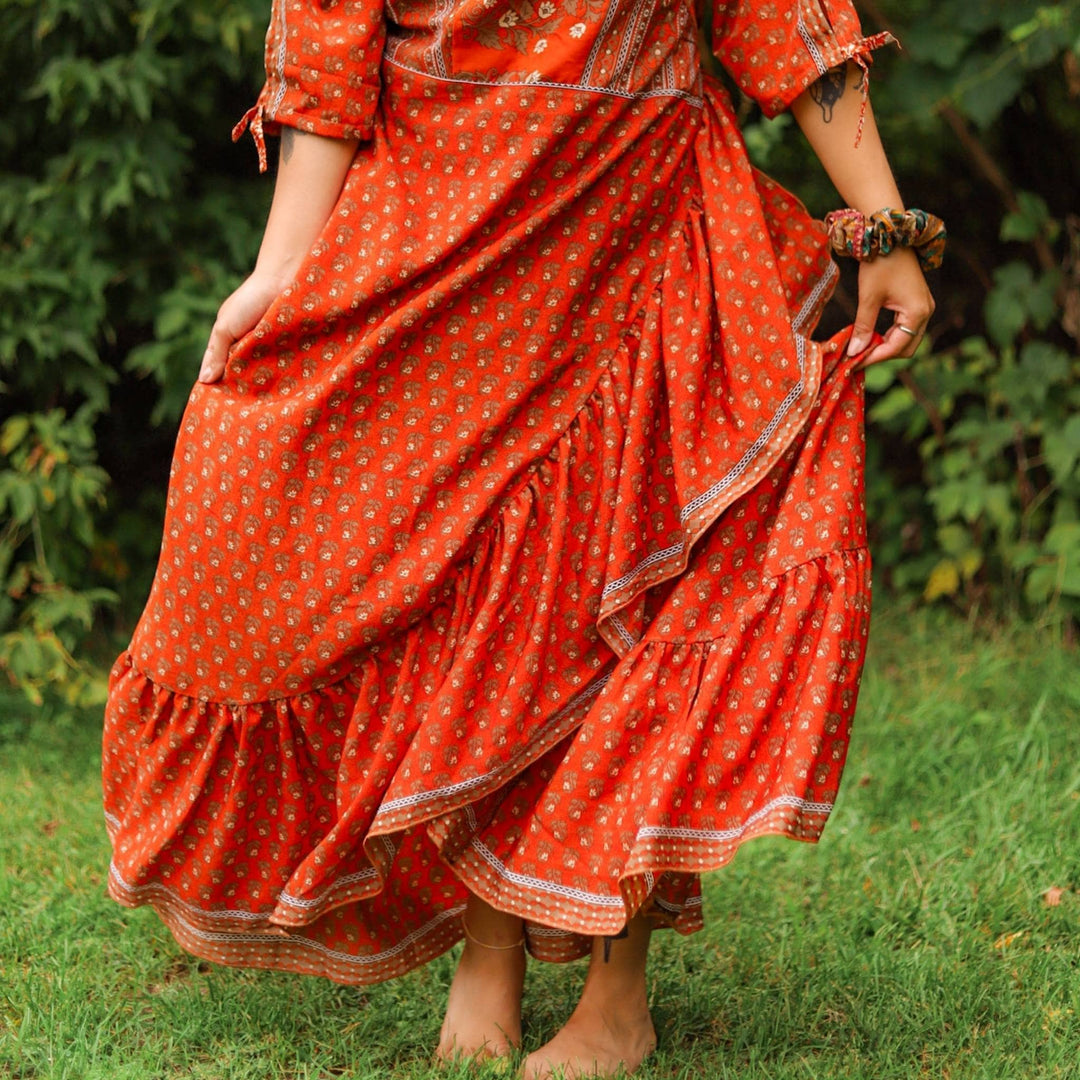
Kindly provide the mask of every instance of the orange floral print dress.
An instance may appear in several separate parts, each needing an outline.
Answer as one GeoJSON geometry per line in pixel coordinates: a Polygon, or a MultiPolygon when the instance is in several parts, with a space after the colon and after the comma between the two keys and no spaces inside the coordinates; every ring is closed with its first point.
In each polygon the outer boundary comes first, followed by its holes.
{"type": "MultiPolygon", "coordinates": [[[[749,163],[724,89],[700,71],[697,12],[683,0],[276,0],[267,42],[267,84],[248,118],[257,139],[278,125],[362,140],[334,213],[292,284],[233,350],[221,383],[194,386],[176,445],[160,564],[146,611],[113,672],[104,739],[105,812],[114,851],[109,891],[122,905],[152,904],[185,949],[220,963],[282,968],[357,984],[390,978],[459,941],[467,889],[526,919],[529,950],[540,959],[571,959],[640,910],[686,934],[702,926],[699,874],[723,865],[746,838],[769,832],[816,840],[837,795],[866,640],[869,583],[861,481],[863,462],[861,383],[839,339],[815,344],[810,335],[836,278],[821,225],[749,163]]],[[[774,115],[830,67],[871,49],[847,0],[735,0],[714,5],[712,47],[743,90],[774,115]]]]}

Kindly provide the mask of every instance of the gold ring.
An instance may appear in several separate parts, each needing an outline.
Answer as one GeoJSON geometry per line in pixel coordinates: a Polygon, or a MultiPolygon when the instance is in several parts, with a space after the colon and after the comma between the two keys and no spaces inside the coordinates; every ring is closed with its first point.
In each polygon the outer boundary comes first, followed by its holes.
{"type": "Polygon", "coordinates": [[[911,329],[898,323],[894,323],[894,328],[899,330],[913,337],[917,337],[918,335],[917,331],[911,329]]]}

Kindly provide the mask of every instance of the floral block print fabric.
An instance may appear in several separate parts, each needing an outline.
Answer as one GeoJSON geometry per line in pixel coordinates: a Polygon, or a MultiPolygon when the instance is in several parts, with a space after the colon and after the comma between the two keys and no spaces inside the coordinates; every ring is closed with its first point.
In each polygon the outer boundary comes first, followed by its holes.
{"type": "MultiPolygon", "coordinates": [[[[271,15],[265,89],[247,121],[362,139],[334,213],[294,281],[232,352],[222,382],[194,386],[176,446],[159,567],[144,615],[113,673],[103,750],[106,814],[114,851],[109,890],[124,905],[153,904],[186,949],[222,963],[278,967],[360,984],[400,974],[459,941],[467,889],[523,916],[534,956],[569,960],[638,911],[686,933],[702,926],[699,875],[728,861],[743,840],[765,832],[816,840],[836,798],[861,668],[868,617],[868,564],[862,515],[862,386],[840,338],[820,344],[810,337],[836,277],[823,230],[791,196],[751,168],[725,92],[699,71],[697,15],[688,5],[646,0],[554,4],[398,0],[393,4],[280,1],[271,15]]],[[[869,48],[847,3],[717,4],[716,50],[767,109],[782,107],[829,64],[869,48]]]]}

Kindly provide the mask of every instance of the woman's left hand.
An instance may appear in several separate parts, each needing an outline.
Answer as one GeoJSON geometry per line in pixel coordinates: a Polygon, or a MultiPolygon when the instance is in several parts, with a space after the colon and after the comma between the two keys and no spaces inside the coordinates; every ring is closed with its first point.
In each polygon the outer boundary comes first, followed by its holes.
{"type": "Polygon", "coordinates": [[[880,311],[884,308],[895,313],[896,317],[891,327],[885,332],[883,341],[866,356],[863,366],[899,357],[913,356],[936,306],[914,252],[910,248],[899,248],[885,256],[878,256],[861,264],[859,272],[859,304],[848,352],[852,356],[864,351],[871,343],[880,311]]]}
{"type": "Polygon", "coordinates": [[[232,345],[255,327],[265,314],[273,301],[291,281],[290,274],[268,275],[257,269],[220,305],[201,364],[198,380],[203,383],[214,383],[222,377],[232,345]]]}

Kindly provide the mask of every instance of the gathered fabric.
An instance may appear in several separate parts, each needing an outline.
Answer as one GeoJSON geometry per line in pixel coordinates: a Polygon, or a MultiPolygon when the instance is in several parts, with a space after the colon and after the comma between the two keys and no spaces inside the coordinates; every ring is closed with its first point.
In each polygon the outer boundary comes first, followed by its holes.
{"type": "MultiPolygon", "coordinates": [[[[861,377],[843,334],[821,343],[811,337],[837,276],[825,232],[791,195],[750,166],[725,89],[701,73],[696,12],[682,4],[532,5],[278,1],[267,40],[267,85],[246,121],[258,138],[283,126],[361,141],[333,215],[292,283],[232,351],[221,382],[193,387],[175,450],[160,563],[145,613],[113,671],[104,738],[105,814],[114,851],[108,889],[124,905],[152,904],[184,948],[219,963],[282,968],[360,984],[399,975],[458,942],[468,892],[524,917],[529,952],[545,960],[573,959],[638,912],[687,934],[702,927],[700,874],[724,865],[747,838],[770,832],[815,841],[837,798],[869,621],[869,566],[864,523],[861,377]]],[[[775,114],[829,67],[870,50],[848,2],[793,0],[776,4],[716,3],[712,46],[742,88],[775,114]]]]}

